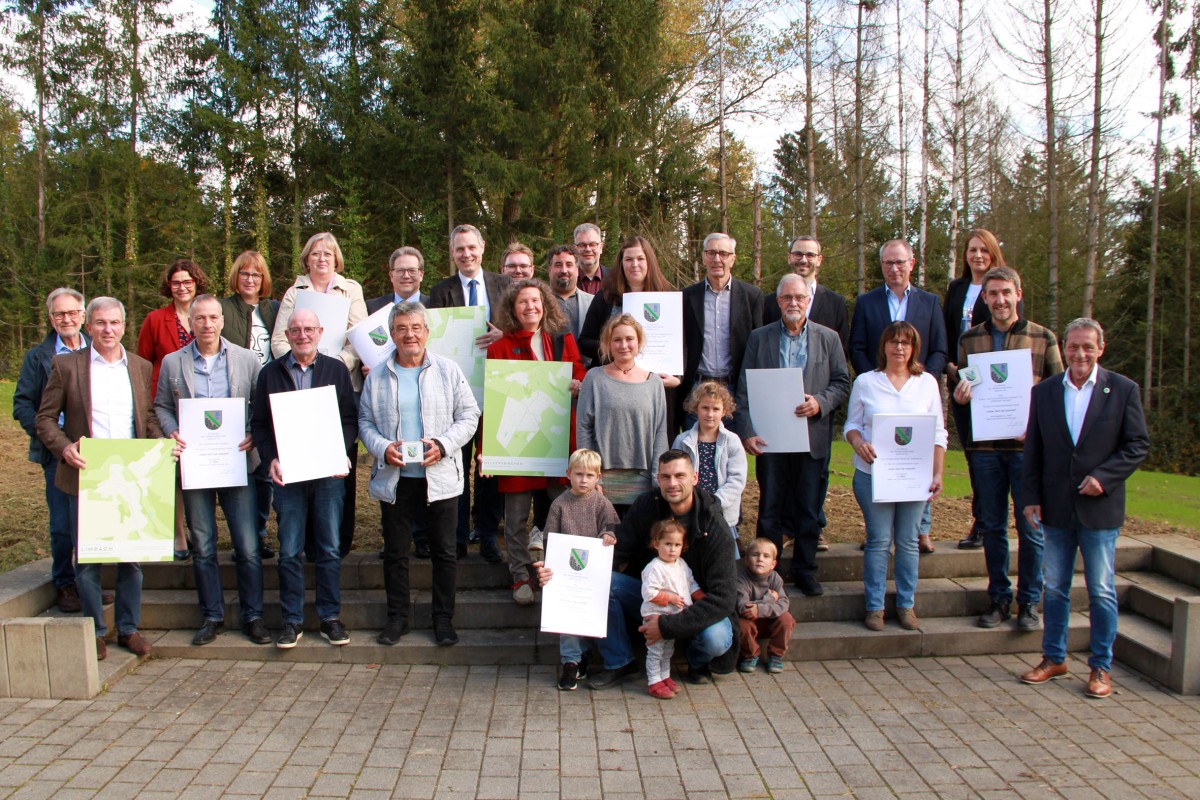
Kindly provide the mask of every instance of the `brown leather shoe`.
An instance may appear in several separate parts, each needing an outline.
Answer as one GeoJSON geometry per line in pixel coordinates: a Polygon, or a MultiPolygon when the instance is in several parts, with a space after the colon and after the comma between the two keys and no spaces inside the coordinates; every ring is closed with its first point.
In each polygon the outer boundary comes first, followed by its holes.
{"type": "Polygon", "coordinates": [[[101,595],[102,605],[110,605],[115,601],[115,596],[113,592],[102,591],[101,595]]]}
{"type": "Polygon", "coordinates": [[[96,648],[98,661],[102,661],[106,659],[107,655],[107,647],[103,637],[97,636],[96,638],[96,648]]]}
{"type": "Polygon", "coordinates": [[[1106,698],[1111,694],[1112,690],[1110,675],[1108,672],[1097,668],[1093,668],[1090,673],[1089,681],[1085,690],[1085,695],[1090,698],[1094,698],[1099,699],[1106,698]]]}
{"type": "Polygon", "coordinates": [[[1032,685],[1038,685],[1068,674],[1068,669],[1065,662],[1057,664],[1044,657],[1041,662],[1034,668],[1022,674],[1019,679],[1024,683],[1032,685]]]}
{"type": "Polygon", "coordinates": [[[144,657],[150,655],[151,651],[151,644],[136,631],[133,634],[118,636],[118,644],[134,653],[136,655],[144,657]]]}
{"type": "Polygon", "coordinates": [[[919,554],[929,554],[935,552],[935,547],[930,535],[928,534],[919,535],[918,546],[919,554]]]}
{"type": "Polygon", "coordinates": [[[901,627],[908,631],[920,630],[920,621],[913,608],[897,608],[897,618],[901,627]]]}
{"type": "Polygon", "coordinates": [[[884,630],[884,610],[876,610],[874,611],[867,611],[864,621],[864,625],[870,630],[879,632],[884,630]]]}
{"type": "Polygon", "coordinates": [[[68,613],[77,613],[81,611],[81,601],[75,584],[70,584],[57,588],[57,607],[61,612],[68,613]]]}

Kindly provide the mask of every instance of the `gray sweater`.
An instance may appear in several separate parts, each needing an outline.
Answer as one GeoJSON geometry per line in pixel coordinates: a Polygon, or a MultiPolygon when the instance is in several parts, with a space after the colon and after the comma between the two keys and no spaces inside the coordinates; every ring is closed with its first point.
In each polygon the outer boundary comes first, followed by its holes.
{"type": "Polygon", "coordinates": [[[588,371],[578,397],[576,438],[577,447],[595,450],[602,455],[604,469],[634,469],[653,472],[659,455],[667,450],[665,389],[660,378],[652,372],[646,381],[635,383],[621,382],[607,375],[601,366],[588,371]]]}

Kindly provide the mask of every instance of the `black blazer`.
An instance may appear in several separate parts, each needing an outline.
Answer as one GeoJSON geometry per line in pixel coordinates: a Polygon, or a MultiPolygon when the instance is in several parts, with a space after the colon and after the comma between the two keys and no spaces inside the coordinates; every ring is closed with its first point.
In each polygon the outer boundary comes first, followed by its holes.
{"type": "MultiPolygon", "coordinates": [[[[847,302],[844,297],[818,282],[815,299],[810,307],[808,318],[817,323],[837,332],[842,344],[844,356],[849,354],[850,327],[847,302]]],[[[778,304],[776,291],[766,296],[764,303],[763,325],[781,321],[781,313],[778,304]]]]}
{"type": "Polygon", "coordinates": [[[601,291],[594,295],[586,315],[582,323],[577,343],[581,354],[594,365],[599,365],[599,337],[604,325],[612,315],[614,305],[606,298],[605,292],[601,291]]]}
{"type": "MultiPolygon", "coordinates": [[[[731,280],[730,297],[729,345],[730,351],[729,389],[736,393],[742,360],[751,331],[761,326],[763,321],[764,300],[761,289],[735,278],[731,280]]],[[[684,373],[680,384],[679,396],[686,398],[697,378],[702,355],[703,343],[706,281],[702,280],[683,289],[684,373]]]]}
{"type": "Polygon", "coordinates": [[[1065,412],[1063,379],[1057,376],[1039,383],[1032,390],[1022,469],[1023,506],[1040,505],[1043,523],[1058,528],[1070,527],[1073,515],[1083,527],[1094,529],[1119,528],[1124,522],[1126,480],[1146,458],[1150,446],[1137,383],[1100,367],[1077,443],[1072,442],[1065,412]],[[1104,488],[1104,495],[1093,497],[1080,495],[1077,488],[1089,474],[1104,488]]]}
{"type": "MultiPolygon", "coordinates": [[[[963,313],[963,305],[971,278],[969,274],[957,277],[948,285],[943,304],[943,315],[947,338],[948,361],[957,365],[963,313]]],[[[990,312],[981,291],[972,308],[972,326],[991,321],[990,312]]],[[[952,379],[947,375],[947,388],[952,389],[957,386],[958,380],[952,379]]],[[[1019,318],[1024,318],[1024,310],[1023,301],[1019,301],[1017,308],[1019,318]]]]}
{"type": "MultiPolygon", "coordinates": [[[[465,307],[467,302],[459,276],[457,273],[433,286],[429,296],[429,308],[465,307]]],[[[511,283],[511,279],[501,274],[481,270],[479,274],[483,279],[488,298],[489,321],[495,324],[500,305],[506,291],[511,283]]]]}
{"type": "MultiPolygon", "coordinates": [[[[876,358],[879,341],[883,331],[891,321],[886,294],[889,290],[885,284],[859,296],[854,309],[850,340],[850,358],[856,374],[863,374],[877,368],[876,358]]],[[[936,379],[940,378],[948,359],[947,340],[944,320],[937,295],[914,287],[908,298],[906,320],[915,327],[921,337],[921,350],[918,358],[929,374],[936,379]]]]}
{"type": "MultiPolygon", "coordinates": [[[[368,316],[374,313],[390,303],[394,302],[395,292],[380,297],[367,300],[366,305],[368,316]]],[[[423,306],[430,307],[430,296],[421,292],[419,300],[423,306]]],[[[489,301],[491,298],[491,293],[489,289],[489,301]]]]}

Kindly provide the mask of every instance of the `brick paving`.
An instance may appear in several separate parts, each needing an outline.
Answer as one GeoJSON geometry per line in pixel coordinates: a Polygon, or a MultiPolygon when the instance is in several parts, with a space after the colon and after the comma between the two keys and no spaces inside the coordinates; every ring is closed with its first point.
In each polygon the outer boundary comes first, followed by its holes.
{"type": "Polygon", "coordinates": [[[1087,664],[1072,657],[1072,677],[1044,687],[1024,687],[1014,677],[1033,657],[970,657],[789,663],[783,675],[729,675],[714,686],[689,687],[671,702],[650,699],[639,682],[605,692],[557,692],[552,667],[460,667],[327,665],[166,659],[149,661],[93,701],[0,701],[0,798],[317,798],[606,798],[931,798],[1200,798],[1200,698],[1175,696],[1140,676],[1117,668],[1113,699],[1091,702],[1081,695],[1087,664]]]}

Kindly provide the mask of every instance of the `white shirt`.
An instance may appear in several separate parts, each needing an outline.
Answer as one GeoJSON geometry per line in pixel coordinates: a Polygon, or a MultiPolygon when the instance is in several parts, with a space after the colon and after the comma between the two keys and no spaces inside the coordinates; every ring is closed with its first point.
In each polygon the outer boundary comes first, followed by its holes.
{"type": "Polygon", "coordinates": [[[1063,374],[1065,414],[1073,443],[1077,444],[1095,386],[1098,373],[1098,364],[1093,369],[1081,388],[1077,388],[1070,378],[1070,369],[1065,370],[1063,374]]]}
{"type": "Polygon", "coordinates": [[[892,322],[906,320],[907,307],[909,296],[912,291],[912,287],[909,283],[899,297],[890,288],[885,286],[885,291],[888,303],[890,318],[892,322]]]}
{"type": "Polygon", "coordinates": [[[134,439],[135,435],[133,417],[134,409],[127,354],[122,346],[120,359],[114,363],[109,363],[93,349],[90,355],[90,377],[92,417],[92,434],[93,438],[116,439],[134,439]]]}
{"type": "MultiPolygon", "coordinates": [[[[936,413],[935,445],[946,449],[948,440],[938,382],[926,372],[909,379],[900,390],[896,389],[882,370],[872,370],[857,377],[853,385],[849,401],[844,431],[849,442],[848,432],[856,430],[869,443],[872,439],[873,416],[878,413],[936,413]]],[[[856,469],[869,474],[872,468],[855,453],[854,464],[856,469]]]]}
{"type": "Polygon", "coordinates": [[[490,311],[486,283],[484,279],[484,272],[481,268],[474,278],[467,278],[460,271],[458,274],[463,290],[464,306],[470,306],[470,290],[469,283],[472,279],[476,281],[477,305],[485,309],[485,319],[490,319],[490,311]]]}

